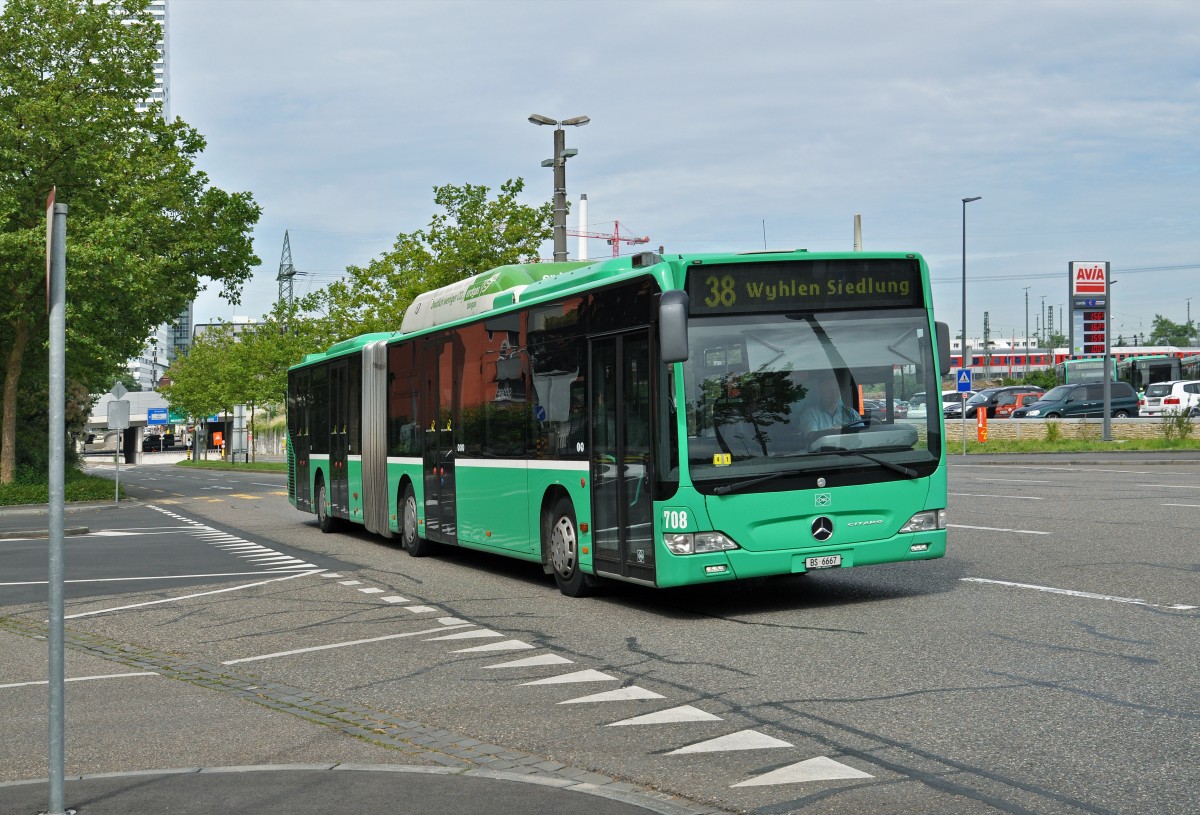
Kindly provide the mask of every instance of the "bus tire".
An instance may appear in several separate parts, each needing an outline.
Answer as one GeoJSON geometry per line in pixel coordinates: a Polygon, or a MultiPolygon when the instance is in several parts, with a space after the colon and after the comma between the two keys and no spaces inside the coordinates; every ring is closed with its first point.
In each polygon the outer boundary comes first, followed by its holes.
{"type": "Polygon", "coordinates": [[[324,533],[331,533],[337,530],[337,520],[331,516],[328,509],[326,500],[327,492],[323,478],[319,478],[317,483],[316,494],[316,511],[318,524],[318,528],[324,533]]]}
{"type": "Polygon", "coordinates": [[[404,490],[400,506],[401,520],[401,540],[403,548],[413,557],[423,557],[432,553],[433,543],[423,538],[419,535],[415,494],[411,485],[407,485],[404,490]]]}
{"type": "Polygon", "coordinates": [[[572,503],[565,497],[559,497],[554,503],[551,510],[543,519],[543,536],[556,583],[561,593],[570,597],[584,597],[590,592],[591,584],[579,565],[579,535],[572,503]]]}

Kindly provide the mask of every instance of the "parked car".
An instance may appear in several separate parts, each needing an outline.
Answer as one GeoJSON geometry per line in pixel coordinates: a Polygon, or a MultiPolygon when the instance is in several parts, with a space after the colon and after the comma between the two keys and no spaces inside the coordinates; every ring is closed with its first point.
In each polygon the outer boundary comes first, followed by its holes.
{"type": "Polygon", "coordinates": [[[1167,414],[1177,414],[1184,413],[1190,416],[1200,415],[1200,380],[1174,380],[1165,382],[1154,383],[1147,385],[1144,396],[1139,404],[1140,416],[1157,417],[1167,414]]]}
{"type": "MultiPolygon", "coordinates": [[[[943,416],[947,418],[958,418],[962,416],[962,401],[963,395],[956,391],[942,391],[943,416]]],[[[968,400],[972,397],[976,395],[976,391],[967,391],[965,395],[968,400]]]]}
{"type": "MultiPolygon", "coordinates": [[[[966,418],[970,419],[975,418],[979,409],[985,409],[989,418],[1008,418],[1014,410],[1022,404],[1034,402],[1044,393],[1044,389],[1036,386],[1021,385],[1019,386],[1002,386],[983,389],[966,401],[966,418]],[[1022,400],[1021,397],[1033,396],[1035,398],[1022,400]]],[[[959,416],[960,406],[956,406],[955,415],[959,416]]]]}
{"type": "MultiPolygon", "coordinates": [[[[1040,399],[1032,404],[1012,411],[1012,418],[1074,418],[1103,417],[1103,383],[1073,385],[1060,385],[1044,393],[1040,399]]],[[[1138,397],[1132,386],[1124,382],[1111,382],[1110,387],[1110,411],[1113,418],[1137,417],[1139,413],[1138,397]]]]}

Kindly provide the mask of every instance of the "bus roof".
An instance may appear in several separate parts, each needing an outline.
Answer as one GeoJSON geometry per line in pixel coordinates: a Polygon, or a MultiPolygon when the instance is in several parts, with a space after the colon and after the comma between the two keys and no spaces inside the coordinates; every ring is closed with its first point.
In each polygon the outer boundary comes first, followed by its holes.
{"type": "MultiPolygon", "coordinates": [[[[663,262],[664,258],[656,253],[642,253],[594,261],[578,261],[514,264],[500,266],[417,296],[406,310],[398,332],[381,332],[359,336],[336,343],[325,351],[307,355],[299,366],[353,352],[372,342],[391,339],[462,321],[488,313],[588,288],[604,281],[616,282],[639,271],[663,262]]],[[[918,254],[907,252],[834,252],[810,253],[804,249],[790,250],[762,250],[739,253],[693,253],[672,255],[669,259],[672,264],[684,267],[709,263],[765,262],[802,257],[806,260],[897,258],[920,259],[918,254]]]]}

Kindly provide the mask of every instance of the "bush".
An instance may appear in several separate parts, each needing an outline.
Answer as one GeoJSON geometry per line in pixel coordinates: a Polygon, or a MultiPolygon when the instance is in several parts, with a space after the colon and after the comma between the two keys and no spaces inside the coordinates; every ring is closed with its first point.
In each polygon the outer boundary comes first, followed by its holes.
{"type": "MultiPolygon", "coordinates": [[[[19,469],[13,483],[6,485],[0,485],[0,506],[10,506],[28,504],[49,504],[48,480],[45,476],[39,475],[33,467],[19,469]]],[[[68,468],[64,474],[64,501],[69,502],[82,502],[112,500],[115,492],[114,483],[111,479],[87,475],[78,469],[68,468]]],[[[124,497],[123,487],[120,494],[124,497]]]]}
{"type": "Polygon", "coordinates": [[[1159,430],[1166,441],[1185,440],[1191,437],[1194,428],[1191,415],[1184,411],[1164,412],[1159,430]]]}
{"type": "Polygon", "coordinates": [[[1062,429],[1060,423],[1055,420],[1046,420],[1046,425],[1045,442],[1052,443],[1058,442],[1061,438],[1062,429]]]}

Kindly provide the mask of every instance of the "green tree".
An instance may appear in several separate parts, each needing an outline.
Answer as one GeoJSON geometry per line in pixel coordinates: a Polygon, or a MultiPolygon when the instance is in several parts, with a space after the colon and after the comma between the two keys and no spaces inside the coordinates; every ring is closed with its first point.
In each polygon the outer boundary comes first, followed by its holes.
{"type": "Polygon", "coordinates": [[[1156,313],[1147,345],[1173,345],[1188,348],[1191,344],[1191,339],[1195,332],[1195,326],[1193,320],[1185,323],[1175,323],[1156,313]]]}
{"type": "Polygon", "coordinates": [[[7,0],[0,18],[0,347],[3,351],[3,408],[0,414],[0,484],[12,481],[17,460],[17,438],[27,445],[45,436],[44,418],[31,427],[23,419],[37,390],[30,361],[41,356],[48,336],[45,297],[45,204],[51,188],[57,186],[57,201],[68,204],[67,249],[68,379],[93,392],[105,388],[153,327],[174,318],[209,280],[221,285],[222,295],[233,304],[256,263],[248,234],[260,211],[248,193],[228,193],[211,186],[194,161],[205,146],[203,138],[183,121],[165,122],[156,103],[145,113],[135,107],[151,95],[158,28],[146,10],[147,0],[100,4],[84,0],[7,0]]]}
{"type": "Polygon", "coordinates": [[[340,338],[377,331],[398,330],[406,308],[418,294],[435,289],[498,266],[523,262],[536,258],[538,247],[552,236],[552,204],[548,202],[534,208],[516,201],[525,186],[522,178],[504,182],[496,196],[490,199],[490,187],[477,185],[434,187],[434,203],[443,210],[434,214],[426,228],[398,236],[391,250],[363,267],[349,266],[346,278],[300,301],[300,310],[320,315],[328,322],[331,335],[340,338]]]}

